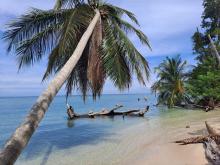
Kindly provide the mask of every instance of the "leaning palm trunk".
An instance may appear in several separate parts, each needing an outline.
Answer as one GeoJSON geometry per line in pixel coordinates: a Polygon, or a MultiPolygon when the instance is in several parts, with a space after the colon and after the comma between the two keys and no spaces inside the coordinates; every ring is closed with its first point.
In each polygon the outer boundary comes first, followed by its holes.
{"type": "Polygon", "coordinates": [[[210,36],[209,34],[208,37],[208,38],[210,42],[212,50],[218,61],[219,66],[220,64],[220,56],[216,47],[213,41],[210,36]]]}
{"type": "Polygon", "coordinates": [[[43,118],[48,109],[49,106],[53,99],[56,95],[70,74],[80,58],[94,29],[96,25],[100,18],[100,14],[98,10],[96,10],[96,13],[93,19],[85,32],[79,42],[74,52],[70,58],[64,66],[48,86],[48,87],[37,100],[36,102],[31,109],[30,112],[25,119],[25,121],[19,126],[11,137],[7,142],[4,147],[4,148],[0,153],[0,165],[11,165],[15,162],[22,151],[28,143],[35,130],[36,130],[40,122],[43,118]]]}

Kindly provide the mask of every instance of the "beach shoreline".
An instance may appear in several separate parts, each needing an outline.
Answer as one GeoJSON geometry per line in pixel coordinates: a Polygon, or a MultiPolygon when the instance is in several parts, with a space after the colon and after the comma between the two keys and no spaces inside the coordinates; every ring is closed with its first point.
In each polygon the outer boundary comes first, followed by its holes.
{"type": "MultiPolygon", "coordinates": [[[[137,157],[126,161],[124,164],[146,165],[168,165],[172,164],[177,165],[207,165],[211,164],[207,159],[205,153],[204,144],[199,144],[181,145],[174,143],[174,141],[183,139],[202,135],[206,135],[207,133],[205,125],[205,121],[208,121],[220,134],[220,122],[219,109],[211,112],[202,114],[202,110],[197,112],[201,115],[201,119],[190,119],[184,122],[187,124],[182,123],[175,128],[171,129],[167,129],[162,134],[161,132],[161,137],[157,137],[152,141],[143,146],[143,150],[139,153],[137,157]]],[[[193,114],[196,111],[192,111],[193,114]]]]}
{"type": "MultiPolygon", "coordinates": [[[[115,132],[115,135],[107,138],[109,142],[101,141],[94,145],[93,144],[76,147],[63,151],[52,151],[47,161],[47,165],[51,165],[58,161],[60,165],[67,165],[76,163],[80,165],[99,165],[99,164],[116,165],[155,165],[208,165],[209,163],[205,155],[205,151],[202,144],[193,144],[184,146],[174,143],[174,141],[190,137],[207,134],[204,122],[207,120],[214,128],[220,128],[219,122],[220,120],[220,113],[217,111],[206,113],[202,111],[172,110],[168,110],[173,113],[181,113],[174,117],[171,113],[169,118],[163,116],[163,119],[159,118],[158,119],[145,117],[142,122],[136,125],[132,125],[123,129],[119,132],[115,132]],[[191,128],[185,128],[188,124],[191,128]]],[[[27,164],[37,164],[42,158],[37,157],[39,159],[29,160],[27,164]]],[[[19,165],[23,165],[23,161],[17,164],[19,165]]]]}
{"type": "MultiPolygon", "coordinates": [[[[31,140],[29,144],[17,161],[14,165],[37,165],[41,164],[48,165],[55,165],[53,164],[66,165],[74,164],[81,165],[100,165],[104,164],[109,165],[156,165],[169,165],[186,165],[207,165],[208,163],[205,157],[204,149],[202,144],[198,144],[183,146],[172,142],[195,136],[205,135],[207,133],[205,125],[205,120],[218,131],[220,127],[220,110],[211,111],[207,113],[199,110],[173,109],[168,109],[164,107],[153,107],[154,98],[149,96],[150,110],[143,118],[119,117],[121,116],[90,119],[73,120],[70,124],[67,120],[65,110],[62,103],[65,98],[60,97],[55,100],[50,109],[48,114],[31,140]],[[190,125],[190,129],[185,127],[190,125]]],[[[16,118],[22,119],[26,112],[25,110],[35,98],[19,98],[15,99],[7,99],[1,102],[2,111],[0,130],[4,133],[5,137],[1,137],[1,144],[3,144],[4,140],[9,136],[19,121],[16,118]],[[13,108],[14,101],[21,107],[9,114],[13,108]],[[10,103],[3,104],[7,101],[10,103]]],[[[110,96],[103,96],[101,101],[95,104],[91,99],[85,106],[79,97],[74,97],[75,105],[77,112],[84,113],[91,107],[95,107],[96,110],[100,110],[103,107],[111,108],[113,103],[120,101],[120,103],[131,109],[136,106],[133,101],[135,98],[144,96],[131,95],[129,98],[125,95],[112,97],[110,96]],[[108,102],[111,97],[112,101],[108,102]]],[[[147,106],[145,102],[139,102],[139,107],[147,106]]]]}

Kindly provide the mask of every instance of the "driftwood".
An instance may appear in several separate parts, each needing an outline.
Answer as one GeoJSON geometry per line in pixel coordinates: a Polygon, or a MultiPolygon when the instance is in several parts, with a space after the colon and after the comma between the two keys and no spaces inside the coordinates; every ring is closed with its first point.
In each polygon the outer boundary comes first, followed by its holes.
{"type": "Polygon", "coordinates": [[[131,110],[127,111],[122,111],[124,112],[120,111],[117,112],[115,111],[123,107],[122,105],[116,105],[116,107],[110,110],[108,110],[106,109],[99,112],[90,112],[87,114],[77,114],[75,113],[73,118],[69,118],[69,119],[86,118],[95,118],[97,116],[115,116],[119,115],[126,116],[132,116],[143,117],[145,113],[149,110],[149,106],[148,106],[144,109],[131,110]]]}
{"type": "MultiPolygon", "coordinates": [[[[204,106],[196,104],[185,104],[187,105],[183,104],[185,105],[175,105],[174,108],[181,108],[188,109],[201,110],[201,109],[205,111],[206,112],[210,112],[208,111],[214,110],[214,108],[218,106],[213,107],[211,106],[204,106]]],[[[157,106],[159,105],[154,105],[157,106]]]]}
{"type": "Polygon", "coordinates": [[[145,107],[147,108],[142,109],[132,110],[124,112],[122,112],[122,115],[126,116],[124,115],[129,116],[136,116],[143,117],[145,113],[149,111],[149,106],[145,107]]]}
{"type": "Polygon", "coordinates": [[[96,116],[111,116],[120,115],[120,112],[115,112],[115,110],[117,110],[123,107],[122,105],[116,105],[116,107],[110,110],[108,110],[106,109],[99,112],[94,112],[96,113],[91,112],[96,116]]]}
{"type": "Polygon", "coordinates": [[[211,163],[215,165],[219,165],[220,163],[220,134],[215,131],[207,122],[205,122],[206,128],[208,132],[208,135],[206,136],[199,136],[186,139],[178,141],[175,141],[175,143],[178,143],[182,145],[192,144],[199,143],[203,143],[205,147],[205,153],[207,158],[211,163]]]}

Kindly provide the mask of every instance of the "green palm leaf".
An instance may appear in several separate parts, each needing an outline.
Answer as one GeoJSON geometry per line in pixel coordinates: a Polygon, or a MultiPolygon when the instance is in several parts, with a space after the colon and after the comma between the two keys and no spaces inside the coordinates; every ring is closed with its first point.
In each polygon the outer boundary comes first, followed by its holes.
{"type": "Polygon", "coordinates": [[[71,94],[72,90],[80,90],[85,98],[88,92],[92,92],[94,99],[101,94],[106,79],[110,79],[118,89],[123,90],[131,86],[133,74],[135,74],[140,83],[145,85],[149,76],[149,67],[147,61],[135,47],[131,40],[128,38],[127,33],[134,33],[143,45],[151,49],[147,36],[140,30],[123,19],[126,15],[134,24],[139,25],[138,21],[133,13],[129,11],[110,4],[104,3],[98,0],[89,0],[88,2],[81,0],[57,0],[54,10],[46,11],[35,9],[28,13],[9,25],[9,30],[5,33],[4,38],[9,42],[8,51],[15,50],[19,64],[19,68],[26,65],[32,65],[36,62],[41,60],[44,55],[48,53],[48,65],[42,80],[44,80],[53,74],[58,72],[62,68],[72,55],[81,37],[87,28],[95,13],[93,9],[98,9],[101,14],[100,25],[96,27],[84,51],[82,56],[66,82],[67,96],[71,94]]]}
{"type": "Polygon", "coordinates": [[[171,58],[167,57],[155,70],[157,74],[158,80],[153,84],[151,88],[154,92],[158,94],[158,104],[164,104],[168,106],[170,108],[178,104],[182,102],[180,101],[185,101],[187,96],[185,94],[184,84],[187,78],[185,70],[186,68],[186,61],[182,61],[179,55],[174,58],[171,58]]]}

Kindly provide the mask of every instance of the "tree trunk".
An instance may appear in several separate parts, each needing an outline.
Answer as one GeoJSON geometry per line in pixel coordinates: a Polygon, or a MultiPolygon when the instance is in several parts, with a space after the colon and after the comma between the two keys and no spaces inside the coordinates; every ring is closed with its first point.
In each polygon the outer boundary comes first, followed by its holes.
{"type": "Polygon", "coordinates": [[[211,97],[208,102],[208,105],[212,111],[215,107],[215,103],[213,98],[211,97]]]}
{"type": "Polygon", "coordinates": [[[75,50],[70,58],[63,67],[60,71],[51,82],[48,86],[48,87],[38,98],[36,102],[31,109],[29,113],[26,117],[24,122],[18,127],[10,138],[6,143],[3,150],[0,153],[0,165],[12,165],[17,159],[21,153],[24,148],[25,148],[34,132],[37,128],[40,122],[43,118],[48,109],[49,106],[53,99],[56,95],[70,74],[80,58],[95,27],[95,26],[100,18],[100,14],[98,10],[95,11],[96,14],[85,32],[81,38],[75,50]]]}
{"type": "Polygon", "coordinates": [[[220,56],[216,47],[213,41],[210,36],[209,34],[208,37],[208,38],[210,42],[212,50],[213,50],[214,54],[218,61],[219,66],[220,64],[220,56]]]}

